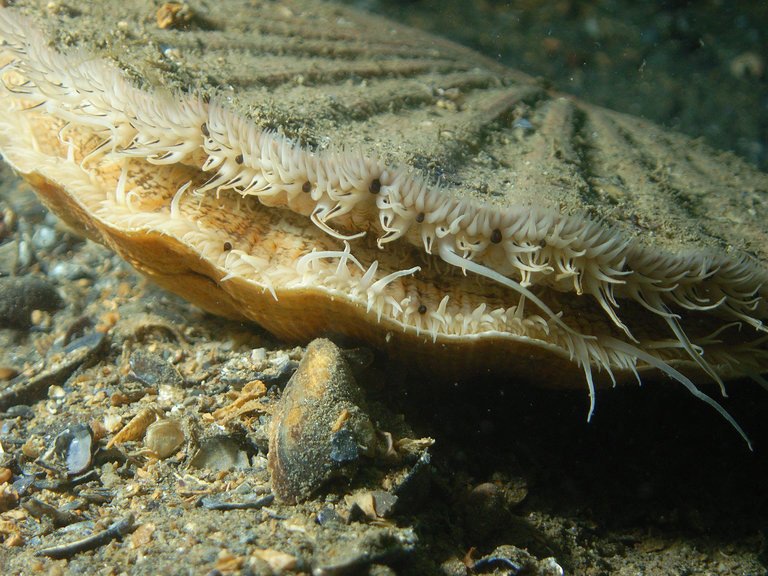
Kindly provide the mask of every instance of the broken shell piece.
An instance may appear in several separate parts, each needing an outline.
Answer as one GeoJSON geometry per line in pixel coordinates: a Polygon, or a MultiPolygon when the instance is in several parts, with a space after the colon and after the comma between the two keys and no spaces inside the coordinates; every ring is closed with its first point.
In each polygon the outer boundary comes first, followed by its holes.
{"type": "Polygon", "coordinates": [[[123,419],[119,414],[109,413],[104,416],[102,423],[107,432],[111,433],[115,433],[122,427],[123,419]]]}
{"type": "Polygon", "coordinates": [[[390,492],[379,490],[372,491],[364,490],[345,496],[345,502],[351,509],[355,507],[359,508],[366,517],[371,520],[380,520],[389,517],[394,510],[398,500],[398,497],[390,492]]]}
{"type": "Polygon", "coordinates": [[[253,555],[268,564],[273,574],[282,574],[295,568],[296,568],[298,560],[295,556],[279,551],[271,549],[260,549],[254,551],[253,555]]]}
{"type": "Polygon", "coordinates": [[[72,430],[72,434],[67,453],[67,473],[74,476],[86,471],[91,465],[93,449],[93,435],[89,426],[81,425],[76,427],[72,430]]]}
{"type": "Polygon", "coordinates": [[[510,545],[503,545],[498,547],[489,554],[475,561],[470,568],[472,573],[487,573],[492,570],[495,572],[502,568],[506,573],[519,574],[530,574],[538,576],[563,576],[564,571],[553,556],[540,560],[533,556],[526,550],[510,545]]]}
{"type": "Polygon", "coordinates": [[[11,510],[17,506],[19,498],[19,495],[12,485],[7,484],[0,485],[0,513],[11,510]]]}
{"type": "Polygon", "coordinates": [[[107,445],[108,450],[114,445],[130,441],[142,439],[148,427],[162,415],[162,411],[157,407],[152,405],[146,407],[141,410],[111,439],[107,445]]]}
{"type": "Polygon", "coordinates": [[[260,400],[266,393],[266,388],[263,382],[259,380],[254,380],[247,383],[240,392],[237,398],[230,404],[213,412],[213,416],[220,425],[224,425],[230,420],[252,412],[261,411],[267,411],[267,407],[260,400]]]}
{"type": "Polygon", "coordinates": [[[367,415],[361,410],[362,394],[340,349],[328,339],[317,339],[310,343],[296,372],[287,385],[273,417],[270,437],[268,458],[273,490],[278,499],[290,503],[307,499],[329,480],[338,475],[351,476],[360,455],[371,452],[375,442],[375,429],[367,415]]]}
{"type": "Polygon", "coordinates": [[[44,456],[45,461],[55,457],[66,463],[67,473],[72,476],[79,475],[90,467],[92,461],[93,445],[93,433],[88,425],[78,424],[69,427],[57,435],[54,441],[53,449],[44,456]]]}
{"type": "Polygon", "coordinates": [[[184,381],[178,371],[174,366],[157,354],[152,354],[142,350],[136,350],[131,356],[129,361],[130,371],[129,375],[131,379],[150,387],[157,387],[164,384],[174,386],[182,386],[184,381]]]}
{"type": "Polygon", "coordinates": [[[193,468],[221,471],[232,469],[242,469],[250,467],[250,463],[248,455],[246,451],[239,442],[227,436],[215,436],[202,441],[198,450],[189,463],[189,466],[193,468]]]}
{"type": "Polygon", "coordinates": [[[161,419],[151,424],[147,429],[145,439],[145,446],[155,454],[158,458],[163,459],[171,456],[177,452],[182,445],[185,439],[185,435],[181,423],[175,419],[161,419]]]}

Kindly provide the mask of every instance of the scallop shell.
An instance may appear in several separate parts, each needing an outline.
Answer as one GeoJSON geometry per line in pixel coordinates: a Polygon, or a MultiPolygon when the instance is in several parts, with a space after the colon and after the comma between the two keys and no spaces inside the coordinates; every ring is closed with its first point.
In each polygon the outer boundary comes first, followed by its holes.
{"type": "Polygon", "coordinates": [[[712,405],[688,377],[705,375],[711,381],[746,375],[757,378],[768,369],[766,235],[768,178],[739,159],[639,119],[590,105],[454,44],[369,15],[314,1],[189,3],[183,21],[161,19],[140,1],[86,3],[74,11],[45,9],[46,1],[20,1],[0,13],[0,59],[4,89],[0,102],[0,151],[54,212],[88,236],[113,248],[142,272],[213,313],[254,321],[286,340],[306,341],[324,333],[357,338],[430,371],[453,374],[496,368],[556,386],[622,380],[643,374],[666,374],[712,405]]]}

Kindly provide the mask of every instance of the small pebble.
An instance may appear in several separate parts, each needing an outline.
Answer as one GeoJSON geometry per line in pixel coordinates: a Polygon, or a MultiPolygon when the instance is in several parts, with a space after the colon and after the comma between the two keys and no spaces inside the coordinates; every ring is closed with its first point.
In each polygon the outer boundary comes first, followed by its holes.
{"type": "Polygon", "coordinates": [[[337,464],[342,465],[351,463],[357,460],[359,456],[359,451],[357,442],[352,432],[348,428],[343,428],[332,434],[330,444],[331,444],[330,459],[337,464]]]}
{"type": "Polygon", "coordinates": [[[252,349],[250,357],[251,362],[255,364],[259,364],[264,361],[267,357],[267,352],[265,348],[252,349]]]}
{"type": "Polygon", "coordinates": [[[49,250],[55,246],[58,240],[56,232],[54,229],[47,226],[40,226],[35,231],[32,237],[32,244],[39,250],[49,250]]]}
{"type": "Polygon", "coordinates": [[[342,519],[336,511],[331,508],[326,507],[320,510],[316,516],[316,520],[318,524],[323,525],[327,524],[331,522],[342,522],[342,519]]]}
{"type": "Polygon", "coordinates": [[[5,381],[10,380],[17,376],[19,372],[14,368],[10,366],[0,366],[0,381],[5,381]]]}
{"type": "Polygon", "coordinates": [[[189,463],[190,467],[194,468],[221,471],[233,469],[245,469],[250,467],[248,455],[238,442],[231,438],[226,436],[216,436],[203,441],[192,459],[189,463]]]}
{"type": "Polygon", "coordinates": [[[52,399],[61,399],[66,396],[66,392],[63,387],[56,385],[51,385],[48,390],[48,397],[52,399]]]}
{"type": "Polygon", "coordinates": [[[17,273],[19,248],[18,242],[14,241],[10,241],[0,244],[0,276],[10,276],[17,273]]]}
{"type": "Polygon", "coordinates": [[[490,482],[486,482],[475,486],[470,492],[467,498],[465,510],[465,518],[467,530],[474,543],[482,541],[502,529],[506,524],[510,514],[502,487],[490,482]]]}
{"type": "Polygon", "coordinates": [[[297,558],[289,554],[280,551],[269,549],[264,549],[260,550],[255,550],[254,555],[268,564],[272,570],[274,574],[282,574],[289,570],[291,571],[297,566],[297,558]]]}
{"type": "Polygon", "coordinates": [[[174,386],[181,386],[183,383],[183,379],[175,368],[168,362],[159,355],[146,352],[142,350],[138,350],[131,355],[130,360],[131,375],[134,379],[148,386],[156,387],[162,384],[174,386]]]}
{"type": "Polygon", "coordinates": [[[181,28],[189,24],[193,16],[193,12],[189,6],[180,2],[165,2],[157,8],[156,15],[156,21],[158,28],[162,29],[181,28]]]}
{"type": "Polygon", "coordinates": [[[397,572],[390,567],[386,565],[382,564],[375,564],[370,567],[368,571],[368,576],[397,576],[397,572]]]}
{"type": "Polygon", "coordinates": [[[51,267],[49,271],[49,277],[57,281],[68,280],[72,280],[72,281],[84,278],[90,278],[91,274],[89,270],[83,266],[70,262],[63,261],[65,262],[58,262],[51,267]]]}
{"type": "Polygon", "coordinates": [[[733,58],[729,65],[730,71],[733,76],[739,79],[749,78],[758,79],[764,75],[765,67],[765,62],[763,56],[756,52],[752,51],[746,51],[733,58]]]}
{"type": "Polygon", "coordinates": [[[9,418],[16,418],[18,417],[28,419],[34,417],[34,410],[31,406],[23,404],[18,404],[11,406],[6,410],[5,415],[9,418]]]}
{"type": "Polygon", "coordinates": [[[534,127],[532,123],[528,119],[524,118],[517,118],[513,123],[513,128],[521,130],[525,132],[533,131],[534,127]]]}
{"type": "Polygon", "coordinates": [[[31,324],[31,315],[34,310],[41,310],[52,312],[61,307],[63,303],[54,286],[45,278],[37,276],[21,276],[23,277],[0,278],[0,325],[10,326],[18,328],[28,328],[31,324]]]}
{"type": "Polygon", "coordinates": [[[18,269],[23,270],[27,268],[31,265],[34,260],[34,254],[32,248],[27,240],[21,240],[18,244],[18,254],[17,263],[18,269]]]}

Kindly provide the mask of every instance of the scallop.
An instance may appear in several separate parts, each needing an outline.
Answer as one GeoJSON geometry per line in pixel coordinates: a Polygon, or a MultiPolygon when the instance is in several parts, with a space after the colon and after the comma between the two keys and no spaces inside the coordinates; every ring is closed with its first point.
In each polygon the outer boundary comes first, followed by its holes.
{"type": "Polygon", "coordinates": [[[768,368],[768,267],[768,177],[737,158],[643,120],[589,104],[460,46],[370,15],[311,1],[213,3],[207,7],[205,30],[191,24],[182,30],[149,25],[145,5],[113,1],[83,4],[75,17],[30,0],[0,10],[0,62],[5,89],[0,96],[0,152],[37,191],[43,202],[81,233],[116,250],[141,272],[213,313],[255,322],[287,341],[304,342],[329,333],[364,342],[395,360],[447,380],[490,370],[553,386],[587,385],[593,410],[597,385],[666,376],[715,408],[738,429],[725,410],[695,385],[747,376],[759,381],[768,368]],[[136,23],[141,35],[113,34],[118,22],[136,23]]]}

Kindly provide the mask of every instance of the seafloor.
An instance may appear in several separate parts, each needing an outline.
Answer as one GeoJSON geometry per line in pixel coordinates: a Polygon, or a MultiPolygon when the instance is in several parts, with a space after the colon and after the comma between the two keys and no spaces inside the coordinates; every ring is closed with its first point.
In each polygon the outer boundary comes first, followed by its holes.
{"type": "MultiPolygon", "coordinates": [[[[214,318],[150,284],[110,251],[74,236],[36,202],[34,195],[3,166],[0,177],[0,574],[447,574],[552,575],[556,574],[650,576],[755,575],[767,574],[768,393],[750,381],[730,383],[724,405],[753,439],[753,453],[717,414],[668,381],[599,392],[594,420],[586,423],[587,392],[520,388],[507,381],[431,382],[378,360],[356,376],[382,426],[416,438],[435,438],[428,456],[399,462],[366,460],[357,476],[331,485],[320,497],[299,506],[269,502],[266,458],[268,415],[304,351],[288,347],[254,327],[214,318]],[[170,457],[156,461],[139,438],[107,448],[106,441],[136,414],[154,405],[179,422],[184,444],[170,457]],[[131,513],[133,530],[94,549],[56,560],[36,555],[40,550],[102,532],[131,513]],[[84,425],[92,428],[95,451],[87,463],[67,462],[66,455],[84,425]],[[247,398],[248,381],[264,380],[267,394],[247,398]],[[56,458],[64,453],[63,469],[83,465],[76,475],[57,474],[56,458]]],[[[735,151],[764,168],[766,131],[765,7],[741,3],[737,13],[730,3],[655,3],[653,11],[630,2],[450,2],[376,3],[373,7],[486,50],[498,50],[506,61],[536,74],[552,74],[557,86],[606,105],[648,117],[735,151]],[[433,16],[438,4],[446,19],[433,16]]]]}

